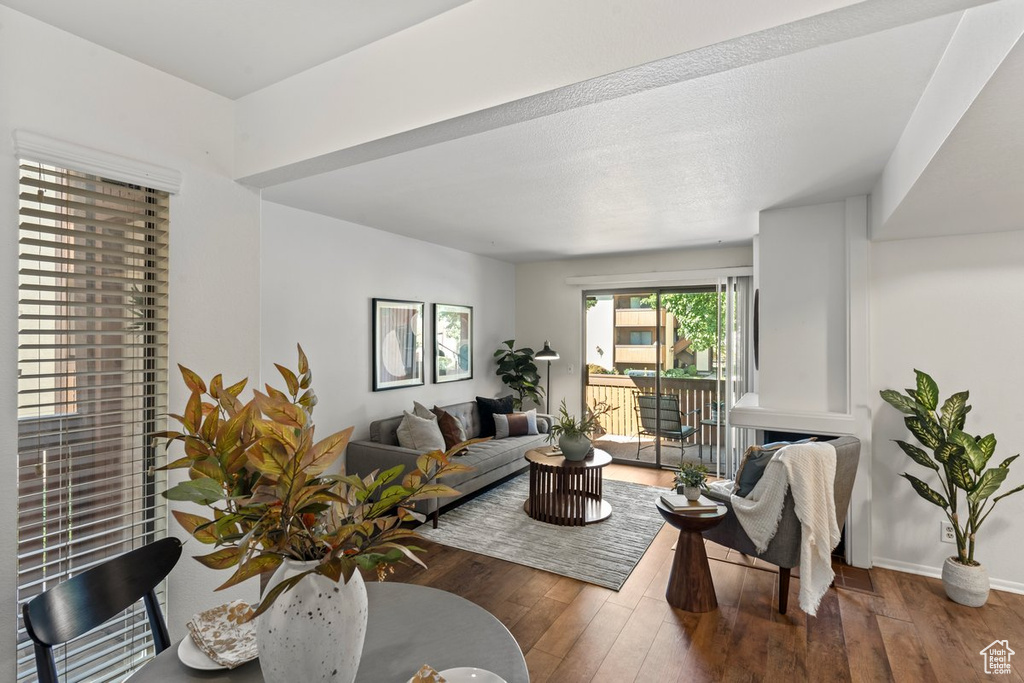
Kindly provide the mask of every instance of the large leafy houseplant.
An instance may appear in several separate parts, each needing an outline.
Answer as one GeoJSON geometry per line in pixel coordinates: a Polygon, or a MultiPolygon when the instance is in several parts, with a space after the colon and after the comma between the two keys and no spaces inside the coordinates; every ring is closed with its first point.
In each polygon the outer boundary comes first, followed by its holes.
{"type": "Polygon", "coordinates": [[[267,592],[253,616],[263,613],[279,596],[311,573],[347,583],[357,567],[375,571],[382,579],[392,564],[406,558],[424,566],[406,542],[418,535],[402,522],[424,520],[424,516],[411,508],[415,501],[458,494],[456,490],[435,481],[444,476],[472,468],[449,461],[450,454],[437,451],[420,455],[412,472],[404,473],[401,465],[363,477],[327,473],[345,448],[352,432],[351,427],[316,441],[311,415],[317,401],[307,358],[299,346],[297,372],[276,364],[287,386],[287,393],[266,385],[266,394],[256,390],[247,404],[238,399],[248,380],[225,387],[220,374],[207,383],[190,369],[178,366],[191,393],[182,415],[172,415],[182,429],[161,434],[166,443],[182,442],[185,455],[166,465],[164,469],[187,469],[189,478],[164,492],[170,500],[194,502],[211,508],[212,518],[175,509],[174,517],[196,539],[217,549],[195,559],[213,569],[236,568],[218,591],[258,575],[272,573],[287,559],[316,562],[314,567],[282,581],[267,592]]]}
{"type": "Polygon", "coordinates": [[[904,422],[907,428],[930,453],[912,444],[899,440],[894,441],[914,462],[935,472],[940,491],[919,478],[907,473],[902,473],[919,495],[944,511],[953,527],[957,546],[956,561],[965,566],[976,566],[975,553],[977,532],[999,501],[1024,489],[1024,484],[993,498],[1007,477],[1010,465],[1020,454],[1008,457],[995,467],[986,467],[995,451],[997,441],[994,435],[974,436],[964,431],[966,416],[972,409],[967,403],[969,391],[956,392],[939,405],[939,390],[935,381],[926,373],[916,370],[916,387],[904,391],[886,390],[879,392],[885,401],[906,415],[904,422]]]}
{"type": "Polygon", "coordinates": [[[503,347],[494,352],[494,357],[497,363],[496,374],[501,378],[502,382],[511,388],[516,394],[513,400],[514,408],[522,409],[524,400],[528,399],[539,406],[544,400],[544,391],[541,386],[539,372],[534,360],[535,353],[532,348],[526,347],[515,349],[515,339],[503,341],[503,347]]]}

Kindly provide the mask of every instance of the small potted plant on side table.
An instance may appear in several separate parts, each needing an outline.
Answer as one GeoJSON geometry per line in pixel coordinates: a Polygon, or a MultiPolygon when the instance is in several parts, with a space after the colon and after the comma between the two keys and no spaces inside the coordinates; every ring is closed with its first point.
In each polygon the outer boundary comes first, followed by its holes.
{"type": "Polygon", "coordinates": [[[689,500],[694,501],[699,499],[700,495],[700,489],[706,482],[708,469],[702,464],[683,463],[675,474],[676,492],[681,493],[689,500]]]}

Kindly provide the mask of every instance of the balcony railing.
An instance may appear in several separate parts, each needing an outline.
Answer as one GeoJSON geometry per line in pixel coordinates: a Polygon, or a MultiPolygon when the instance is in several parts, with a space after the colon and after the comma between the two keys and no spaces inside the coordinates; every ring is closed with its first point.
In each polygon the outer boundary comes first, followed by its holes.
{"type": "MultiPolygon", "coordinates": [[[[634,377],[619,375],[590,375],[586,391],[586,401],[589,407],[601,402],[608,403],[616,409],[600,418],[601,425],[608,433],[626,436],[635,436],[639,431],[634,406],[636,393],[655,393],[655,377],[634,377]]],[[[686,423],[701,429],[700,442],[706,444],[713,444],[716,437],[716,427],[712,425],[700,425],[700,421],[711,419],[711,406],[718,401],[718,382],[713,379],[690,379],[661,377],[661,393],[679,396],[680,411],[684,413],[686,423]],[[701,408],[700,415],[685,416],[688,411],[701,408]]]]}
{"type": "MultiPolygon", "coordinates": [[[[615,314],[615,327],[657,327],[660,325],[657,311],[653,309],[616,309],[615,314]]],[[[662,323],[664,320],[664,316],[662,316],[662,323]]]]}

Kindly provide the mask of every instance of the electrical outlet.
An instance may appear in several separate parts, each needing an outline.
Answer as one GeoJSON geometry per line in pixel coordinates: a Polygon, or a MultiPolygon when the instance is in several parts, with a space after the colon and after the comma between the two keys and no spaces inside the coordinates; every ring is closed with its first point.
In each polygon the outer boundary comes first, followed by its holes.
{"type": "Polygon", "coordinates": [[[940,521],[940,541],[946,543],[955,544],[956,540],[955,532],[952,524],[947,521],[940,521]]]}

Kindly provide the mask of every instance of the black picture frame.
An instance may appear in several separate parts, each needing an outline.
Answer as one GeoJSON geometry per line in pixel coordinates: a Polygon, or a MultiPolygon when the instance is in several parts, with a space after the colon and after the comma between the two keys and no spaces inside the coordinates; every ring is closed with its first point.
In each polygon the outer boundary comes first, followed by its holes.
{"type": "Polygon", "coordinates": [[[433,327],[434,352],[433,383],[443,383],[470,380],[473,376],[473,307],[464,305],[434,303],[433,308],[434,329],[433,327]]]}
{"type": "Polygon", "coordinates": [[[373,348],[372,391],[381,391],[425,385],[423,348],[424,336],[424,302],[378,298],[372,298],[372,342],[373,348]]]}

